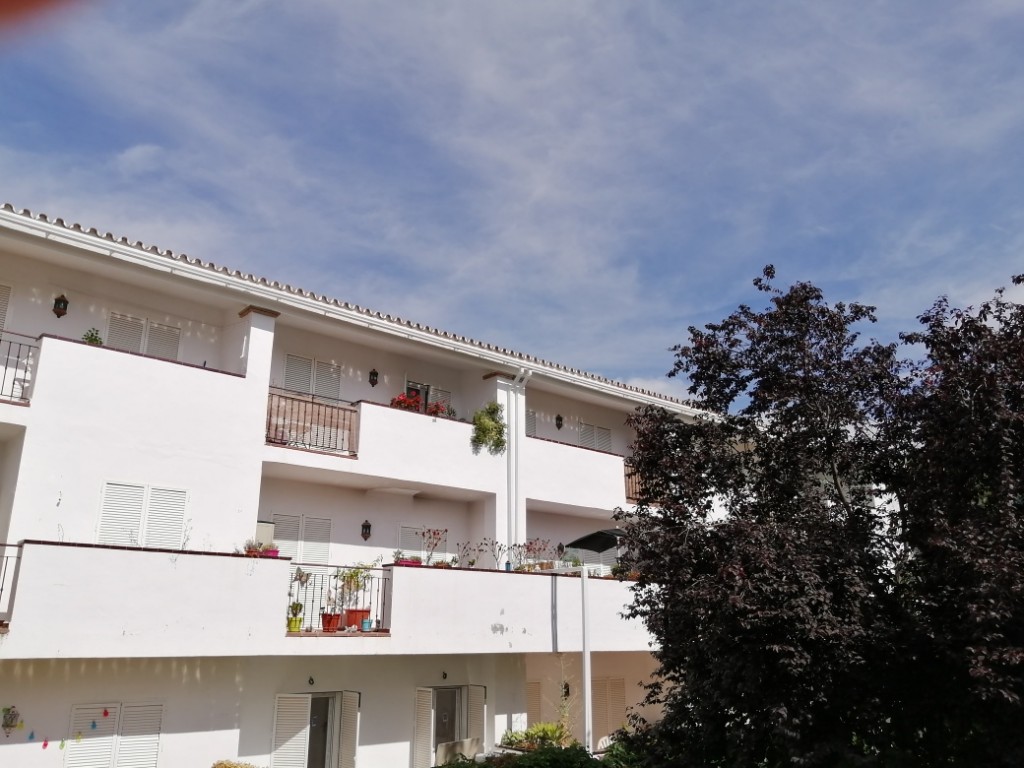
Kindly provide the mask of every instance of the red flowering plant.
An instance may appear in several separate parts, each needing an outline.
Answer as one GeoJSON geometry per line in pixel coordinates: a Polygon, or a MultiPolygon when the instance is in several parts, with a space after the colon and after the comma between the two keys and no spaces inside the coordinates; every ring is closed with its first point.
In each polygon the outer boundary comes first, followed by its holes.
{"type": "Polygon", "coordinates": [[[449,409],[444,402],[437,401],[428,404],[425,411],[427,415],[437,417],[447,417],[449,409]]]}
{"type": "Polygon", "coordinates": [[[417,394],[402,393],[391,399],[390,405],[391,407],[409,411],[413,411],[418,412],[422,411],[422,398],[417,394]]]}

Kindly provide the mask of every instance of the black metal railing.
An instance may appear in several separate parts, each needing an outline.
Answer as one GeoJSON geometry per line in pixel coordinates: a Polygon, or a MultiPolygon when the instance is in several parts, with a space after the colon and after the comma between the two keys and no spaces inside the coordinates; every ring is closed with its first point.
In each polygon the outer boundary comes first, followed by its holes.
{"type": "Polygon", "coordinates": [[[10,607],[17,561],[20,555],[21,547],[17,545],[0,544],[0,623],[4,623],[9,620],[11,611],[10,607]]]}
{"type": "Polygon", "coordinates": [[[0,398],[25,402],[29,401],[29,389],[38,347],[34,344],[23,341],[26,337],[6,332],[0,335],[0,398]]]}
{"type": "Polygon", "coordinates": [[[378,632],[388,630],[386,616],[387,601],[390,588],[390,575],[382,569],[353,566],[327,566],[293,563],[287,617],[293,617],[292,604],[301,604],[299,632],[340,632],[367,631],[378,632]]]}
{"type": "Polygon", "coordinates": [[[269,395],[266,426],[266,439],[268,443],[349,455],[355,455],[358,417],[357,410],[350,404],[342,401],[275,388],[271,388],[269,395]]]}

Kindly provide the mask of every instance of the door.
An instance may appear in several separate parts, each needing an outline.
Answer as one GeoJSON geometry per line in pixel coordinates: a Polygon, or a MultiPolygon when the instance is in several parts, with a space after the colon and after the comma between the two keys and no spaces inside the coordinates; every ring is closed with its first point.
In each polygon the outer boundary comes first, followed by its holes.
{"type": "Polygon", "coordinates": [[[434,734],[433,745],[436,750],[438,744],[459,740],[461,728],[459,727],[460,715],[459,688],[436,688],[434,692],[434,734]]]}

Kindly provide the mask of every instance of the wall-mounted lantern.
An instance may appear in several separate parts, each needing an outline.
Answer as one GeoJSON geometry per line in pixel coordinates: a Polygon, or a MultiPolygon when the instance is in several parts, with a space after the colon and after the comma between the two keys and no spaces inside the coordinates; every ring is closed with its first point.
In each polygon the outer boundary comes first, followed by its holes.
{"type": "Polygon", "coordinates": [[[371,523],[366,519],[361,526],[361,535],[364,541],[368,540],[371,536],[372,528],[371,523]]]}
{"type": "Polygon", "coordinates": [[[368,379],[371,387],[375,387],[378,383],[379,377],[378,371],[375,368],[370,370],[368,379]]]}
{"type": "Polygon", "coordinates": [[[55,298],[52,310],[55,315],[59,318],[61,318],[68,313],[69,302],[65,295],[62,294],[55,298]]]}
{"type": "Polygon", "coordinates": [[[556,429],[561,430],[564,424],[564,420],[561,414],[557,414],[555,418],[555,423],[556,429]]]}

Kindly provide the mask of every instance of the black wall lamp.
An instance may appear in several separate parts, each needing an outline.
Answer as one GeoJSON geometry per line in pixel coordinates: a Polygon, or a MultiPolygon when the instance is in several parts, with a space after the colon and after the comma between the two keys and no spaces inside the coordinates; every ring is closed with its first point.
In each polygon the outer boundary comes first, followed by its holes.
{"type": "Polygon", "coordinates": [[[371,536],[372,528],[371,523],[366,519],[361,526],[361,535],[364,541],[368,540],[371,536]]]}
{"type": "Polygon", "coordinates": [[[378,383],[379,377],[378,371],[375,368],[370,370],[368,379],[371,387],[375,387],[378,383]]]}
{"type": "Polygon", "coordinates": [[[555,423],[556,429],[561,430],[563,426],[564,422],[562,415],[558,414],[555,418],[555,423]]]}
{"type": "Polygon", "coordinates": [[[52,311],[59,318],[60,318],[67,314],[69,302],[65,295],[62,294],[55,298],[52,311]]]}

